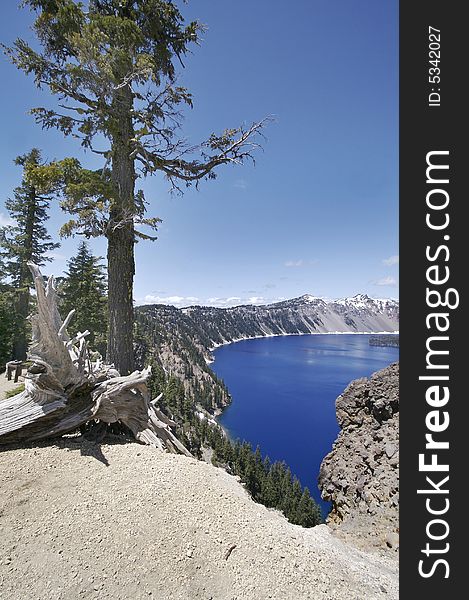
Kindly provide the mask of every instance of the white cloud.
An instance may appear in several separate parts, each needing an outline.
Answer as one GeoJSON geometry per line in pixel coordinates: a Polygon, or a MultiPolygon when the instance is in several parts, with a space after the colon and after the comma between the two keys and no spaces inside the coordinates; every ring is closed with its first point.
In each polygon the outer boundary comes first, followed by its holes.
{"type": "Polygon", "coordinates": [[[254,296],[244,297],[218,298],[213,303],[214,306],[227,307],[243,305],[262,305],[269,304],[282,301],[286,299],[284,296],[276,297],[266,297],[258,295],[252,295],[254,296]]]}
{"type": "Polygon", "coordinates": [[[382,263],[387,266],[391,266],[398,265],[399,263],[399,255],[394,255],[382,260],[382,263]]]}
{"type": "Polygon", "coordinates": [[[66,256],[60,253],[54,251],[50,251],[45,255],[52,259],[58,261],[64,261],[68,258],[66,256]]]}
{"type": "Polygon", "coordinates": [[[249,298],[248,299],[249,304],[261,304],[266,302],[265,298],[261,296],[253,296],[249,298]]]}
{"type": "Polygon", "coordinates": [[[382,286],[397,286],[397,279],[391,276],[387,276],[380,279],[375,282],[375,285],[382,286]]]}
{"type": "Polygon", "coordinates": [[[167,304],[177,306],[177,307],[186,306],[199,303],[199,298],[191,296],[186,297],[178,296],[180,295],[161,296],[149,294],[145,296],[143,300],[137,302],[137,304],[167,304]]]}
{"type": "Polygon", "coordinates": [[[300,267],[303,265],[303,260],[301,259],[294,261],[291,260],[284,263],[284,266],[289,268],[300,267]]]}
{"type": "Polygon", "coordinates": [[[247,182],[243,179],[239,179],[234,183],[234,187],[241,190],[246,190],[248,186],[247,182]]]}
{"type": "Polygon", "coordinates": [[[267,298],[263,296],[255,295],[248,297],[235,296],[227,297],[210,297],[206,299],[201,299],[194,296],[164,295],[148,294],[142,299],[137,299],[136,305],[155,304],[161,304],[172,305],[181,308],[193,305],[208,306],[212,307],[227,308],[243,305],[258,305],[274,303],[285,300],[285,297],[271,297],[267,298]]]}
{"type": "Polygon", "coordinates": [[[202,302],[202,305],[221,307],[236,306],[247,302],[241,297],[237,296],[233,296],[231,297],[212,297],[208,298],[205,302],[202,302]]]}
{"type": "Polygon", "coordinates": [[[14,221],[8,216],[3,213],[0,213],[0,227],[8,227],[13,225],[14,223],[14,221]]]}

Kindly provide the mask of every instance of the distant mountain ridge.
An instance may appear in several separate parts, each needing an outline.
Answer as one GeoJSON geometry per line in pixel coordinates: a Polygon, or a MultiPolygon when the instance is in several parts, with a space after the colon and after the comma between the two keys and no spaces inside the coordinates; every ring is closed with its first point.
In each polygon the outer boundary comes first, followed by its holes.
{"type": "Polygon", "coordinates": [[[267,305],[244,305],[226,308],[199,306],[181,308],[165,305],[153,305],[137,306],[135,313],[137,332],[137,363],[141,366],[150,360],[154,366],[166,374],[177,378],[182,384],[191,404],[202,406],[210,413],[227,405],[230,400],[228,390],[208,366],[213,359],[212,350],[220,345],[244,339],[278,335],[293,335],[319,333],[373,333],[394,332],[399,329],[399,303],[394,300],[378,300],[362,294],[340,300],[327,300],[306,294],[300,297],[267,305]]]}
{"type": "Polygon", "coordinates": [[[399,303],[394,300],[373,299],[363,293],[352,297],[339,300],[327,300],[306,294],[300,297],[266,305],[244,305],[226,308],[196,306],[180,309],[185,315],[190,317],[212,342],[212,347],[240,339],[263,336],[317,333],[365,333],[394,332],[399,329],[399,303]]]}

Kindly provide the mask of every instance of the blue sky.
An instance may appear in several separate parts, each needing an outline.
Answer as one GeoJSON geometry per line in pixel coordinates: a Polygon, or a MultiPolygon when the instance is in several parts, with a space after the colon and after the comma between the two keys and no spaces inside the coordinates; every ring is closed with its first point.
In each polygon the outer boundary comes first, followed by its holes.
{"type": "MultiPolygon", "coordinates": [[[[169,302],[179,306],[194,303],[224,305],[273,301],[306,293],[334,298],[363,293],[376,297],[398,297],[398,0],[298,0],[287,3],[269,0],[193,0],[181,9],[188,19],[197,18],[208,26],[202,45],[187,59],[179,81],[193,91],[195,104],[184,123],[184,134],[193,142],[204,140],[211,132],[274,115],[275,120],[269,127],[255,166],[219,168],[217,179],[187,191],[183,197],[169,195],[169,185],[158,175],[139,182],[151,204],[150,213],[163,219],[156,243],[140,242],[136,250],[135,298],[137,302],[169,302]]],[[[52,105],[48,91],[36,91],[33,82],[1,57],[0,68],[3,83],[0,200],[0,222],[8,223],[3,201],[20,182],[21,172],[11,161],[37,145],[48,159],[78,156],[85,166],[100,166],[99,159],[83,152],[78,142],[53,131],[42,131],[26,113],[31,107],[52,105]]],[[[11,0],[2,5],[0,41],[8,44],[16,37],[28,38],[32,15],[11,0]]],[[[65,240],[45,272],[60,275],[80,240],[65,240]]],[[[53,205],[48,228],[53,235],[67,218],[53,205]]],[[[96,253],[105,256],[105,240],[95,240],[92,247],[96,253]]]]}

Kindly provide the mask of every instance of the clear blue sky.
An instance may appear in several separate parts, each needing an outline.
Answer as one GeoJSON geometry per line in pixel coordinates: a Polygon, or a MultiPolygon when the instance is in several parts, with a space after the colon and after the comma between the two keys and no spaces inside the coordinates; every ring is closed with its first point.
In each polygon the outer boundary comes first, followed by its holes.
{"type": "MultiPolygon", "coordinates": [[[[189,58],[179,80],[194,93],[195,106],[186,119],[184,132],[191,141],[200,141],[212,132],[274,114],[276,121],[267,128],[263,152],[258,154],[256,166],[220,168],[217,180],[200,184],[199,191],[190,190],[182,197],[170,196],[165,180],[155,175],[142,183],[153,214],[163,219],[157,243],[141,242],[137,245],[136,302],[172,302],[178,305],[201,303],[227,305],[248,301],[258,303],[308,294],[337,298],[363,292],[375,297],[398,297],[398,0],[295,0],[288,2],[265,0],[193,0],[181,9],[188,19],[197,18],[208,26],[202,45],[189,58]]],[[[100,165],[95,156],[84,154],[78,142],[53,131],[41,131],[27,112],[32,106],[48,106],[53,102],[47,91],[36,91],[33,82],[1,57],[0,64],[2,87],[1,111],[2,119],[0,205],[0,221],[7,222],[3,201],[19,183],[21,172],[11,161],[37,145],[49,159],[76,155],[88,166],[100,165]]],[[[12,0],[2,3],[0,40],[8,44],[16,37],[30,37],[31,14],[12,0]]],[[[45,272],[60,274],[80,240],[66,240],[45,272]]],[[[55,205],[48,225],[54,235],[66,218],[55,205]]],[[[103,239],[92,243],[96,253],[106,255],[103,239]]]]}

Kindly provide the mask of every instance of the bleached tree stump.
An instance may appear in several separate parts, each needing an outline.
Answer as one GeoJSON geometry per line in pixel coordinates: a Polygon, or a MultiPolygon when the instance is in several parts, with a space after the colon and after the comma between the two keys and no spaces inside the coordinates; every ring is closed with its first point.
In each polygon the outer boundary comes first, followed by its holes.
{"type": "Polygon", "coordinates": [[[151,367],[123,377],[111,366],[92,361],[86,343],[87,331],[71,340],[66,329],[73,315],[73,310],[63,322],[57,309],[57,297],[52,276],[44,286],[44,279],[37,265],[28,263],[34,278],[37,297],[37,314],[31,317],[33,338],[28,358],[32,363],[26,374],[24,392],[0,402],[0,443],[36,440],[59,436],[75,430],[80,426],[92,420],[108,423],[121,422],[131,430],[138,441],[171,451],[191,455],[170,430],[174,424],[151,403],[146,383],[151,373],[151,367]]]}

